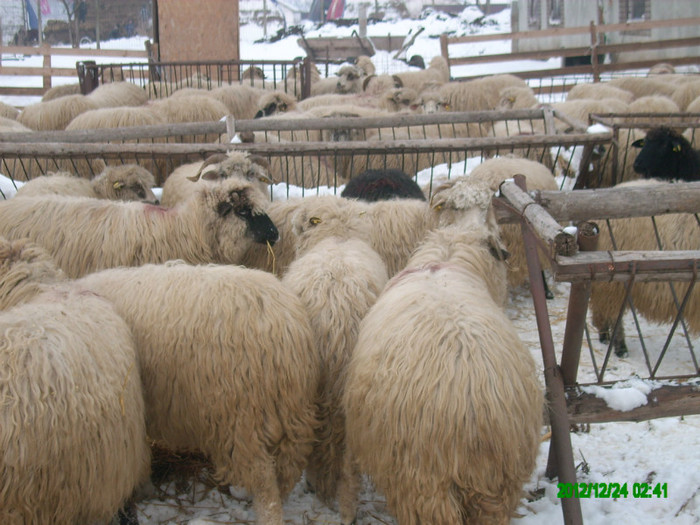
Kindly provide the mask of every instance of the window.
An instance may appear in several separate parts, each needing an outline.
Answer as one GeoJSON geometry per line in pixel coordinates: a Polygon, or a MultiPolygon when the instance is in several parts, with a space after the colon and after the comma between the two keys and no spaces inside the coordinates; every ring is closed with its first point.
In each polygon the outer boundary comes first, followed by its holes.
{"type": "Polygon", "coordinates": [[[563,25],[564,19],[564,4],[563,0],[548,0],[548,24],[551,26],[559,26],[563,25]]]}
{"type": "MultiPolygon", "coordinates": [[[[620,22],[629,23],[647,21],[651,19],[651,4],[650,0],[620,0],[620,22]]],[[[624,34],[634,36],[651,36],[651,29],[645,30],[624,31],[624,34]]]]}
{"type": "Polygon", "coordinates": [[[528,0],[528,25],[530,29],[541,29],[540,16],[540,0],[528,0]]]}

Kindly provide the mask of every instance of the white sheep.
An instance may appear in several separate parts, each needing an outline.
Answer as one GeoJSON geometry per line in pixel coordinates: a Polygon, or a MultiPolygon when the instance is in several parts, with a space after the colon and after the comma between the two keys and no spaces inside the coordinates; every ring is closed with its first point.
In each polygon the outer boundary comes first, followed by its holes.
{"type": "Polygon", "coordinates": [[[363,107],[376,108],[378,105],[378,100],[376,96],[364,93],[352,94],[337,94],[333,93],[322,95],[312,96],[298,102],[296,106],[299,111],[308,111],[314,108],[325,106],[351,105],[363,107]]]}
{"type": "Polygon", "coordinates": [[[419,95],[414,89],[402,87],[388,90],[379,97],[378,108],[391,112],[407,112],[411,113],[419,111],[420,105],[419,95]]]}
{"type": "MultiPolygon", "coordinates": [[[[358,93],[362,92],[362,83],[364,76],[362,68],[352,65],[345,65],[340,68],[337,73],[338,79],[337,79],[335,92],[342,94],[358,93]]],[[[318,94],[314,89],[315,83],[311,89],[311,94],[318,94]]]]}
{"type": "Polygon", "coordinates": [[[366,472],[386,498],[388,507],[401,524],[507,523],[519,502],[523,484],[530,478],[539,446],[543,403],[535,362],[502,309],[506,297],[505,268],[495,218],[489,207],[492,191],[482,186],[467,190],[475,184],[463,179],[435,196],[433,203],[439,213],[448,215],[414,252],[405,270],[394,277],[361,323],[358,341],[349,366],[344,397],[348,449],[345,470],[347,480],[341,484],[339,498],[343,524],[354,521],[357,472],[366,472]]]}
{"type": "Polygon", "coordinates": [[[269,165],[265,158],[255,155],[250,155],[246,152],[233,151],[229,153],[213,155],[204,161],[197,162],[180,166],[170,174],[163,185],[161,203],[164,207],[174,207],[193,195],[195,187],[194,183],[201,181],[210,183],[220,181],[235,176],[253,182],[263,194],[269,194],[269,186],[272,182],[268,175],[269,165]]]}
{"type": "Polygon", "coordinates": [[[255,116],[257,104],[259,99],[266,91],[242,84],[234,84],[221,86],[210,91],[209,96],[224,104],[228,110],[228,114],[232,115],[237,119],[251,119],[255,116]]]}
{"type": "Polygon", "coordinates": [[[420,107],[420,112],[426,114],[431,114],[450,110],[447,100],[436,90],[425,90],[419,96],[418,103],[420,107]]]}
{"type": "Polygon", "coordinates": [[[12,120],[16,120],[19,114],[19,110],[13,106],[0,101],[0,117],[7,118],[12,120]]]}
{"type": "Polygon", "coordinates": [[[41,101],[43,102],[66,96],[71,95],[77,95],[81,94],[81,89],[79,83],[73,83],[71,84],[65,84],[53,86],[46,91],[42,96],[41,101]]]}
{"type": "Polygon", "coordinates": [[[21,197],[31,197],[43,195],[58,195],[129,201],[139,201],[156,204],[158,200],[151,189],[155,186],[155,179],[149,171],[135,164],[126,164],[119,166],[108,166],[97,176],[91,180],[75,176],[65,172],[52,173],[31,180],[18,189],[16,196],[21,197]]]}
{"type": "Polygon", "coordinates": [[[628,76],[613,79],[607,84],[623,89],[633,93],[635,98],[652,95],[661,95],[671,97],[675,89],[675,85],[665,80],[662,76],[642,77],[634,77],[628,76]]]}
{"type": "Polygon", "coordinates": [[[627,104],[629,104],[635,97],[630,91],[605,83],[581,83],[573,86],[569,91],[565,100],[586,99],[593,99],[616,98],[627,104]]]}
{"type": "MultiPolygon", "coordinates": [[[[697,250],[700,245],[700,230],[695,216],[691,214],[663,214],[655,217],[655,226],[648,217],[643,217],[609,220],[615,242],[614,246],[608,228],[604,227],[599,237],[598,250],[604,251],[613,250],[660,250],[655,232],[658,231],[664,250],[697,250]]],[[[678,311],[668,282],[638,282],[633,285],[630,295],[637,312],[650,321],[660,323],[672,323],[675,319],[678,311]]],[[[623,306],[625,295],[625,283],[595,281],[591,290],[590,306],[593,324],[598,330],[602,341],[609,341],[617,317],[623,306]]],[[[696,287],[692,292],[684,311],[684,315],[689,331],[695,334],[700,334],[700,290],[696,287]]],[[[617,184],[615,188],[626,188],[653,187],[664,183],[654,179],[642,179],[617,184]]],[[[624,339],[624,330],[621,324],[615,335],[613,343],[615,352],[618,356],[624,356],[628,352],[624,339]]],[[[676,282],[674,286],[677,297],[682,300],[688,288],[688,284],[676,282]]]]}
{"type": "Polygon", "coordinates": [[[64,130],[73,119],[80,114],[90,110],[97,109],[98,105],[93,101],[87,97],[82,95],[70,95],[46,101],[28,105],[20,113],[16,119],[19,123],[31,129],[39,131],[64,130]]]}
{"type": "MultiPolygon", "coordinates": [[[[222,102],[208,95],[191,95],[179,97],[168,97],[151,103],[147,108],[168,123],[210,122],[219,120],[228,114],[228,109],[222,102]]],[[[207,135],[187,136],[180,137],[182,142],[213,142],[219,139],[219,134],[205,134],[207,135]]]]}
{"type": "Polygon", "coordinates": [[[497,109],[501,90],[509,86],[522,87],[529,87],[525,81],[511,74],[499,74],[464,82],[454,81],[447,82],[439,87],[438,91],[444,96],[452,111],[483,111],[497,109]]]}
{"type": "Polygon", "coordinates": [[[499,99],[497,109],[505,110],[514,109],[528,109],[537,107],[539,102],[535,95],[534,90],[528,86],[508,86],[500,90],[499,95],[499,99]]]}
{"type": "Polygon", "coordinates": [[[191,264],[214,262],[237,264],[253,242],[274,243],[278,237],[277,230],[265,212],[270,200],[257,190],[253,183],[233,177],[215,185],[201,185],[193,197],[177,207],[168,209],[143,203],[54,196],[15,198],[0,202],[0,234],[15,238],[28,237],[45,248],[69,277],[77,277],[99,269],[120,266],[135,266],[150,262],[164,262],[171,259],[182,259],[191,264]]]}
{"type": "Polygon", "coordinates": [[[146,104],[148,100],[148,93],[141,87],[131,82],[124,81],[101,84],[86,96],[95,103],[99,107],[138,106],[146,104]]]}
{"type": "MultiPolygon", "coordinates": [[[[30,288],[20,303],[0,313],[0,397],[3,401],[0,405],[0,522],[7,524],[36,523],[84,523],[107,522],[131,496],[135,488],[147,480],[150,469],[150,451],[146,437],[144,404],[140,373],[131,332],[109,302],[87,289],[77,286],[54,286],[40,291],[34,278],[44,273],[42,260],[38,270],[33,269],[36,248],[24,242],[10,242],[0,239],[0,287],[5,293],[6,277],[15,280],[14,288],[30,288]],[[24,274],[24,280],[15,281],[18,274],[24,274]]],[[[0,302],[7,303],[4,295],[0,302]]]]}
{"type": "Polygon", "coordinates": [[[315,407],[321,364],[306,313],[298,298],[269,273],[234,266],[214,265],[191,266],[179,263],[107,270],[86,276],[77,283],[107,297],[124,318],[134,334],[143,379],[148,436],[170,449],[200,451],[212,460],[218,483],[244,486],[251,494],[258,524],[282,525],[282,500],[300,478],[312,448],[317,421],[315,407]]]}
{"type": "Polygon", "coordinates": [[[428,232],[435,226],[436,215],[425,201],[414,199],[401,199],[373,202],[372,203],[331,196],[316,196],[272,202],[267,209],[268,214],[280,231],[280,241],[273,246],[274,258],[263,246],[250,246],[240,262],[246,266],[275,272],[280,275],[284,274],[296,255],[298,240],[292,225],[292,217],[304,210],[308,216],[327,217],[324,221],[316,226],[314,233],[317,239],[336,236],[353,237],[363,240],[377,252],[385,263],[390,277],[405,267],[411,253],[428,232]]]}
{"type": "MultiPolygon", "coordinates": [[[[485,182],[495,193],[503,181],[513,178],[517,173],[525,176],[527,190],[557,190],[558,186],[552,173],[546,166],[538,162],[513,156],[505,156],[487,160],[475,167],[470,174],[472,180],[485,182]]],[[[507,265],[508,284],[512,287],[520,286],[528,281],[528,268],[520,224],[503,224],[500,228],[500,233],[502,240],[510,254],[507,265]]],[[[549,258],[545,256],[540,256],[541,263],[545,269],[549,266],[549,258]]]]}
{"type": "Polygon", "coordinates": [[[401,87],[409,88],[419,93],[429,88],[434,89],[450,81],[449,66],[446,59],[442,55],[438,55],[432,58],[427,68],[422,70],[416,71],[399,72],[395,75],[401,80],[401,87]]]}
{"type": "Polygon", "coordinates": [[[272,115],[279,113],[285,113],[289,111],[293,111],[297,109],[297,102],[295,98],[287,93],[282,91],[270,91],[260,96],[257,102],[257,111],[254,116],[254,118],[259,118],[272,115]]]}
{"type": "Polygon", "coordinates": [[[349,234],[342,221],[334,226],[341,237],[327,237],[322,233],[317,243],[319,225],[338,218],[302,209],[291,220],[297,239],[297,250],[300,255],[291,263],[282,282],[299,296],[310,317],[312,329],[321,355],[321,371],[319,409],[320,425],[306,472],[306,479],[321,500],[331,505],[336,496],[337,483],[341,476],[345,446],[345,418],[341,403],[347,366],[357,339],[360,322],[381,292],[388,278],[384,263],[377,253],[362,240],[344,237],[349,234]]]}
{"type": "Polygon", "coordinates": [[[671,97],[671,98],[676,104],[681,112],[687,112],[689,104],[698,97],[700,97],[700,81],[695,81],[693,82],[687,82],[680,85],[676,88],[671,97]]]}

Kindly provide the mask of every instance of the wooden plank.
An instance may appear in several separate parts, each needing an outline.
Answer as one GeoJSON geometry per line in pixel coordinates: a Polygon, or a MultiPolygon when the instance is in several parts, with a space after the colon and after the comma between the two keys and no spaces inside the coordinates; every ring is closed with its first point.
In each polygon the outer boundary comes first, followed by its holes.
{"type": "Polygon", "coordinates": [[[672,213],[700,213],[700,182],[690,182],[688,183],[670,183],[639,187],[609,188],[568,191],[533,191],[533,199],[544,207],[556,221],[584,221],[611,218],[639,217],[672,213]]]}
{"type": "Polygon", "coordinates": [[[700,414],[700,387],[696,384],[684,384],[679,386],[663,385],[653,390],[647,397],[647,404],[628,411],[620,411],[610,408],[605,401],[591,393],[585,393],[578,387],[567,387],[566,391],[568,416],[571,423],[580,424],[625,421],[638,422],[661,417],[671,417],[694,414],[700,414]]]}
{"type": "Polygon", "coordinates": [[[40,67],[16,67],[4,66],[0,68],[0,75],[13,76],[62,76],[64,77],[69,76],[77,76],[76,68],[40,67]]]}
{"type": "Polygon", "coordinates": [[[13,88],[0,88],[0,94],[4,95],[25,96],[42,96],[46,90],[42,87],[38,87],[20,88],[17,87],[13,88]]]}
{"type": "Polygon", "coordinates": [[[572,257],[561,256],[556,258],[552,264],[552,270],[556,281],[565,282],[582,282],[586,280],[626,282],[633,273],[636,281],[690,281],[700,272],[700,250],[694,251],[602,251],[582,252],[572,257]]]}
{"type": "Polygon", "coordinates": [[[147,51],[127,50],[90,49],[74,48],[45,47],[23,46],[0,46],[0,53],[7,54],[38,55],[54,55],[84,57],[86,56],[93,57],[123,57],[148,58],[147,51]]]}

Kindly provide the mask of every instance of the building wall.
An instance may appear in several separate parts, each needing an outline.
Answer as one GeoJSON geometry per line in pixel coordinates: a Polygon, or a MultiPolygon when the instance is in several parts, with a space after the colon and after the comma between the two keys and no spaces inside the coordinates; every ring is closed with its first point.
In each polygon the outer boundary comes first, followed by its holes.
{"type": "Polygon", "coordinates": [[[240,58],[239,41],[239,11],[238,0],[199,0],[195,2],[191,0],[157,0],[158,18],[158,38],[160,61],[176,61],[236,60],[240,58]]]}

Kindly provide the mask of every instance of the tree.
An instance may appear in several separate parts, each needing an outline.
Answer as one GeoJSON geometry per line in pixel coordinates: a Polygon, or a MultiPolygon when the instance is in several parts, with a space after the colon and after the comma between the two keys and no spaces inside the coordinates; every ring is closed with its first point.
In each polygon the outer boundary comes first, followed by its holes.
{"type": "Polygon", "coordinates": [[[81,21],[85,21],[87,10],[87,3],[83,0],[78,1],[74,0],[61,0],[68,19],[69,34],[72,47],[78,48],[80,39],[79,34],[79,24],[81,21]]]}

